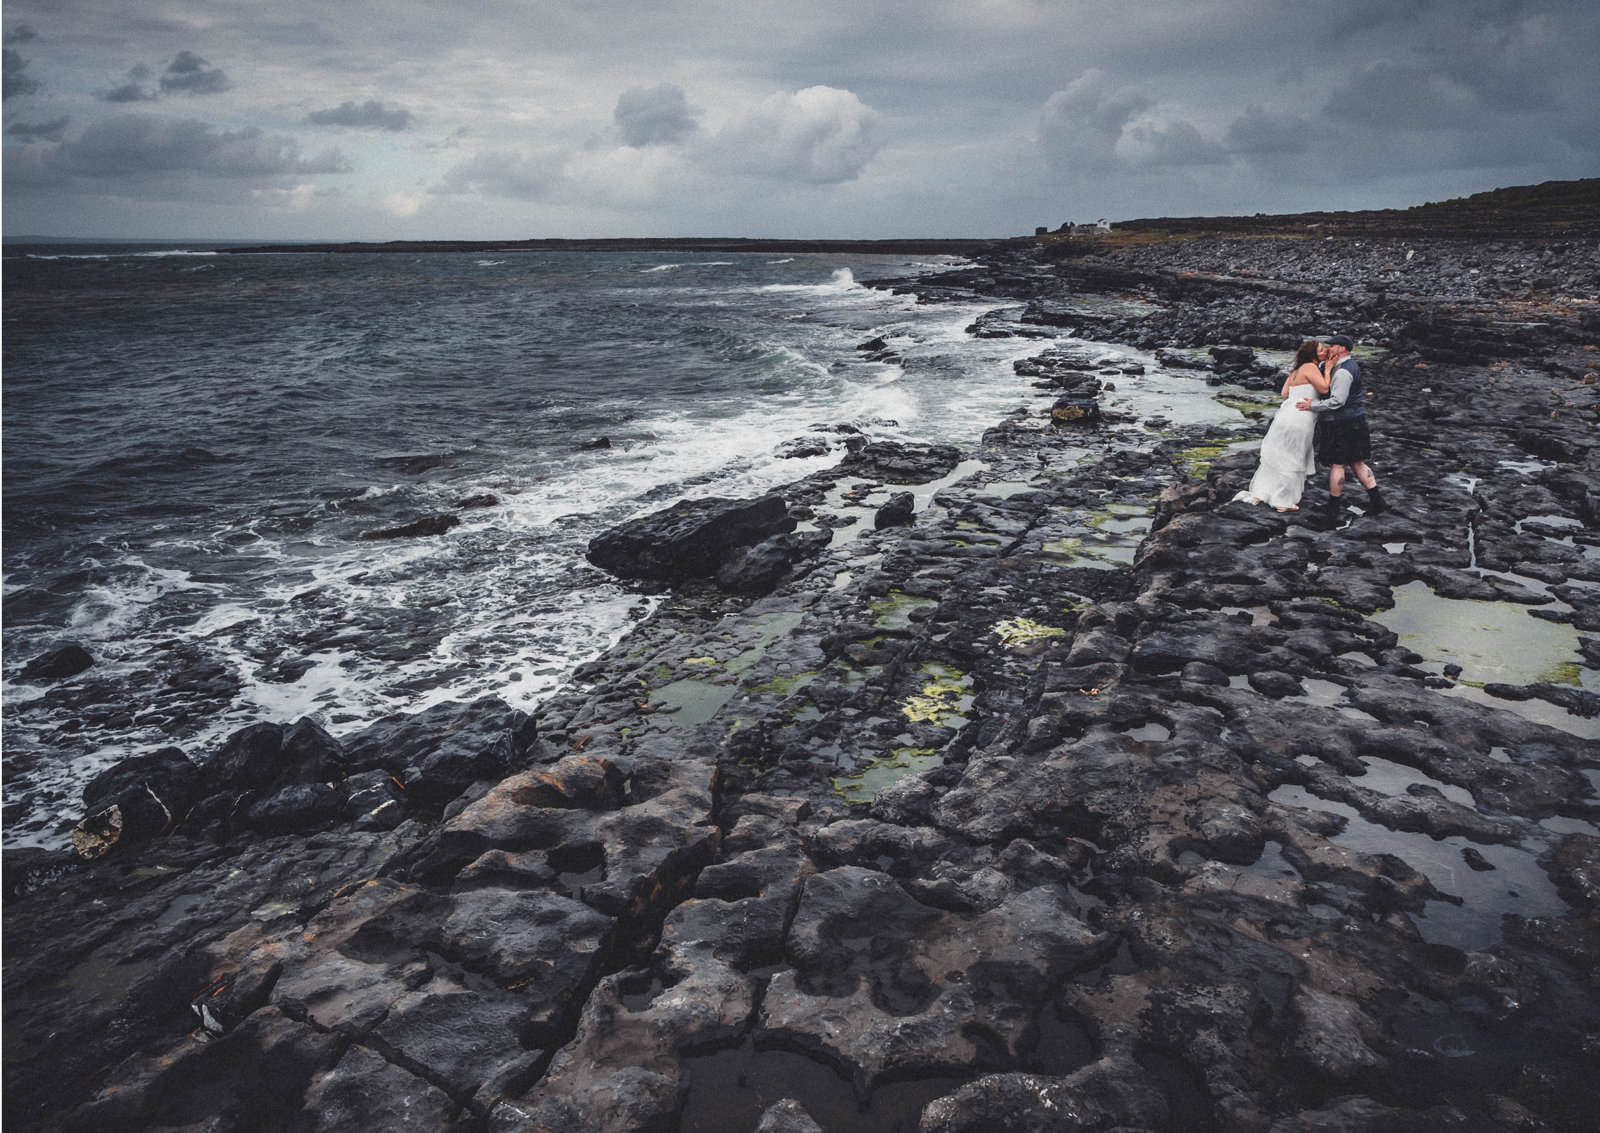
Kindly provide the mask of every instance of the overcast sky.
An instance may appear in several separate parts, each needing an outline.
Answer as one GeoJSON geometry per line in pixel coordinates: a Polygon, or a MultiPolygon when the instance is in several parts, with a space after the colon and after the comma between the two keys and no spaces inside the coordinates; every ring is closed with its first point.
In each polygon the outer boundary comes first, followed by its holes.
{"type": "Polygon", "coordinates": [[[217,239],[504,239],[555,236],[741,235],[779,237],[1008,236],[1072,220],[1410,206],[1504,186],[1600,175],[1600,2],[1584,0],[466,0],[6,0],[4,7],[4,227],[6,234],[217,239]]]}

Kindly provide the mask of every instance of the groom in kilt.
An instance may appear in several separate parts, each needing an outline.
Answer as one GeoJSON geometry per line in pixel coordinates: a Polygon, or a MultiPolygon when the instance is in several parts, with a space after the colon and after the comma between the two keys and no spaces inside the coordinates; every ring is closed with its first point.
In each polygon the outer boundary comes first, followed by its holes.
{"type": "Polygon", "coordinates": [[[1297,404],[1298,409],[1319,414],[1314,442],[1316,461],[1329,465],[1330,516],[1337,519],[1348,466],[1367,492],[1367,514],[1380,515],[1386,508],[1374,474],[1368,463],[1370,456],[1370,437],[1364,409],[1364,387],[1359,366],[1351,355],[1353,340],[1347,336],[1337,335],[1326,340],[1332,372],[1329,393],[1324,398],[1300,400],[1297,404]]]}

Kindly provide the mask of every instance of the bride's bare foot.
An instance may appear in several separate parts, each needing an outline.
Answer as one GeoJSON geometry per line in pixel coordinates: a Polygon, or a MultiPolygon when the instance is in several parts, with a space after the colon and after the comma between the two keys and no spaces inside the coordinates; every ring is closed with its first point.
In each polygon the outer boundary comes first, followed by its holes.
{"type": "Polygon", "coordinates": [[[1299,510],[1298,504],[1287,507],[1280,507],[1275,509],[1280,513],[1285,513],[1299,510]]]}

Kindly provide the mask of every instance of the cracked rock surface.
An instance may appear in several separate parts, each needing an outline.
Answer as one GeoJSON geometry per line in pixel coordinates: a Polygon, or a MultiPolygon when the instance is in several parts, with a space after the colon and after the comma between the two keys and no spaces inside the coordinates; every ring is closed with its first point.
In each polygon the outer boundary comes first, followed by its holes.
{"type": "MultiPolygon", "coordinates": [[[[1158,425],[1117,416],[1100,388],[1145,380],[1131,360],[1088,370],[1078,341],[1046,342],[1018,376],[1037,396],[969,453],[874,444],[780,493],[785,509],[839,535],[726,586],[704,571],[528,718],[493,700],[437,709],[338,741],[308,723],[247,729],[223,751],[231,778],[161,760],[186,797],[169,830],[117,833],[95,859],[6,852],[5,1115],[17,1129],[777,1131],[1334,1130],[1585,1130],[1600,1110],[1600,804],[1600,387],[1591,334],[1595,297],[1570,293],[1532,329],[1433,301],[1438,271],[1422,300],[1394,299],[1361,325],[1376,465],[1390,506],[1325,519],[1317,482],[1296,514],[1231,502],[1252,474],[1259,417],[1230,428],[1158,425]],[[1519,636],[1486,661],[1443,631],[1488,609],[1519,636]],[[1464,360],[1433,351],[1450,319],[1493,347],[1464,360]],[[906,485],[918,485],[910,515],[876,525],[878,510],[906,485]],[[1063,418],[1066,394],[1098,409],[1063,418]]],[[[921,283],[930,297],[975,289],[1013,303],[978,332],[1220,350],[1177,372],[1250,386],[1254,345],[1280,348],[1359,309],[1363,294],[1303,297],[1282,242],[1254,251],[1238,238],[1213,246],[1205,287],[1183,275],[1209,254],[1204,242],[1063,261],[1007,244],[970,271],[921,283]],[[1098,290],[1112,280],[1145,314],[1096,315],[1098,290]]],[[[136,767],[101,789],[132,800],[136,767]]]]}

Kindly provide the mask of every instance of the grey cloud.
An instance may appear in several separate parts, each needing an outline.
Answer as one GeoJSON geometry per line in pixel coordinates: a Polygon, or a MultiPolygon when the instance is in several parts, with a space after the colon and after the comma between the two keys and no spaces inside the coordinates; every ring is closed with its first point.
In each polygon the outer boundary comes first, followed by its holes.
{"type": "Polygon", "coordinates": [[[693,134],[697,126],[698,112],[690,109],[683,91],[679,87],[664,83],[652,88],[632,87],[619,97],[613,116],[626,145],[633,147],[682,142],[693,134]]]}
{"type": "Polygon", "coordinates": [[[186,50],[180,52],[160,79],[160,89],[163,94],[181,93],[195,95],[220,93],[230,89],[232,85],[222,70],[211,67],[204,59],[186,50]]]}
{"type": "Polygon", "coordinates": [[[0,80],[0,96],[4,99],[37,93],[43,85],[40,81],[24,74],[29,65],[29,61],[23,58],[15,51],[8,48],[0,52],[0,64],[3,64],[3,75],[0,80]]]}
{"type": "Polygon", "coordinates": [[[127,103],[156,100],[158,94],[144,85],[150,74],[149,68],[141,64],[130,69],[128,82],[97,96],[103,101],[114,103],[127,103]]]}
{"type": "Polygon", "coordinates": [[[1318,126],[1302,116],[1269,112],[1257,106],[1249,106],[1244,113],[1230,124],[1227,131],[1227,144],[1232,152],[1248,157],[1296,156],[1310,151],[1319,132],[1318,126]]]}
{"type": "Polygon", "coordinates": [[[8,136],[19,138],[25,141],[60,141],[70,120],[67,116],[49,122],[33,124],[25,123],[12,123],[7,125],[4,132],[8,136]]]}
{"type": "Polygon", "coordinates": [[[536,200],[545,197],[561,176],[560,163],[542,156],[513,152],[489,152],[479,154],[451,168],[433,191],[440,194],[474,194],[486,197],[522,200],[536,200]]]}
{"type": "Polygon", "coordinates": [[[1229,161],[1229,154],[1223,146],[1203,136],[1193,124],[1184,120],[1160,125],[1144,122],[1132,124],[1127,131],[1135,156],[1134,162],[1138,164],[1172,166],[1187,166],[1223,164],[1229,161]]]}
{"type": "Polygon", "coordinates": [[[5,44],[30,42],[38,38],[37,32],[29,24],[20,24],[4,32],[3,40],[5,44]]]}
{"type": "Polygon", "coordinates": [[[378,101],[370,99],[360,104],[348,100],[335,108],[310,112],[305,120],[314,125],[386,130],[398,132],[408,128],[414,117],[410,111],[397,107],[390,107],[378,101]]]}
{"type": "Polygon", "coordinates": [[[1099,69],[1090,69],[1046,100],[1040,114],[1039,135],[1046,158],[1055,166],[1085,172],[1117,165],[1116,146],[1124,130],[1134,118],[1152,105],[1152,99],[1135,88],[1114,85],[1109,76],[1099,69]]]}
{"type": "Polygon", "coordinates": [[[1477,120],[1480,108],[1472,91],[1423,66],[1380,60],[1359,66],[1328,98],[1325,111],[1332,119],[1361,127],[1380,128],[1390,131],[1401,128],[1442,128],[1466,126],[1477,120]]]}
{"type": "Polygon", "coordinates": [[[146,101],[153,101],[157,96],[155,92],[147,89],[136,82],[131,81],[107,91],[99,96],[102,101],[113,103],[130,103],[146,101]]]}
{"type": "Polygon", "coordinates": [[[222,179],[254,179],[296,175],[351,172],[349,160],[335,148],[309,158],[301,157],[298,143],[290,137],[268,134],[254,127],[235,131],[220,131],[198,120],[177,121],[146,115],[127,115],[88,127],[78,139],[63,144],[50,155],[49,164],[56,171],[78,177],[102,180],[179,173],[222,179]]]}
{"type": "Polygon", "coordinates": [[[706,153],[712,164],[733,172],[815,184],[835,184],[856,179],[885,144],[879,115],[850,91],[816,85],[794,93],[773,94],[731,122],[719,133],[706,153]]]}

